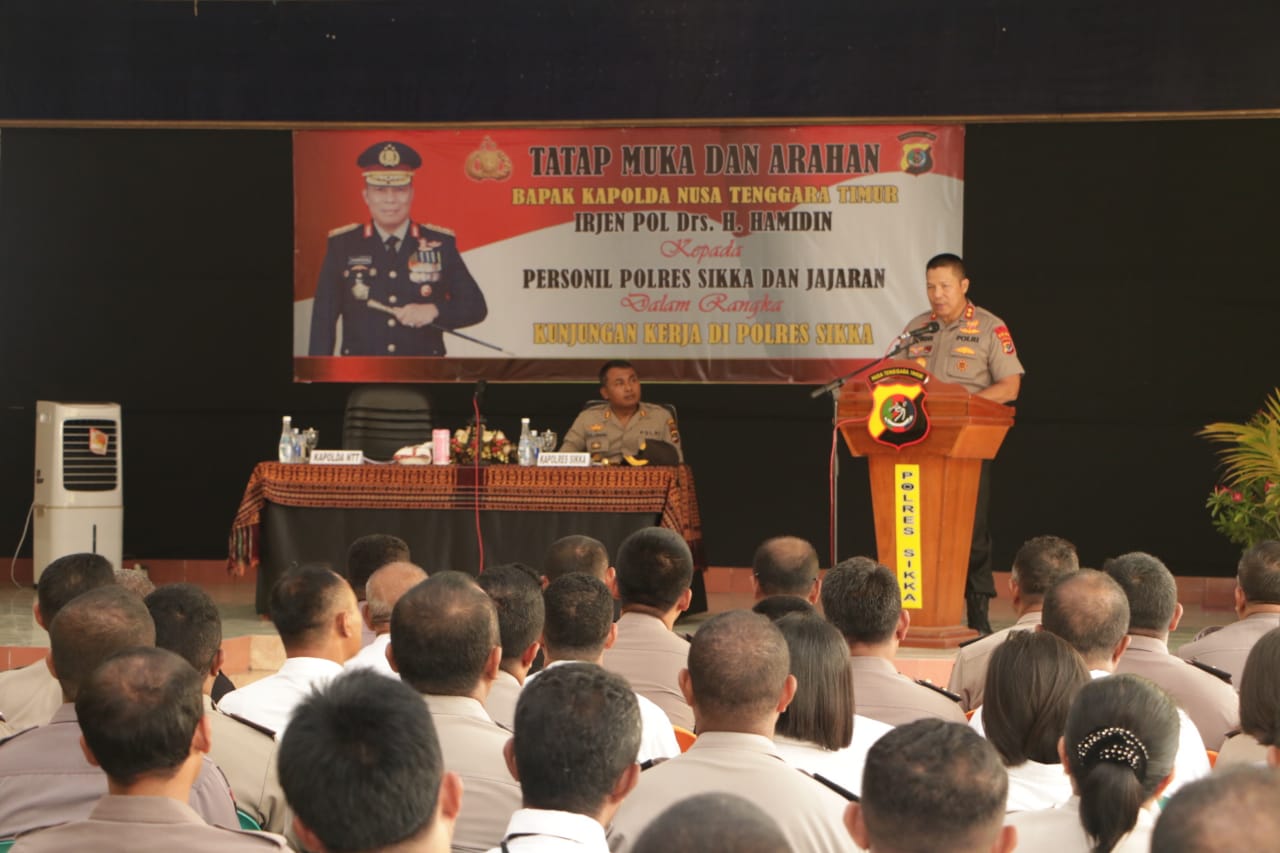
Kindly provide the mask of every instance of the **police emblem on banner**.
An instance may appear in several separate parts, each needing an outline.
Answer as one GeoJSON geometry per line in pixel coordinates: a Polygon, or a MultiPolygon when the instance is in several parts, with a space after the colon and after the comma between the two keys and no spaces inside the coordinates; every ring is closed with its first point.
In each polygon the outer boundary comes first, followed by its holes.
{"type": "Polygon", "coordinates": [[[877,442],[900,449],[921,442],[928,436],[930,428],[928,415],[925,405],[926,392],[923,383],[926,375],[915,370],[908,373],[895,371],[887,374],[873,374],[870,378],[872,389],[872,410],[868,419],[868,433],[877,442]]]}
{"type": "Polygon", "coordinates": [[[909,131],[898,136],[899,141],[903,142],[903,151],[900,167],[905,174],[920,175],[932,171],[934,164],[932,149],[932,144],[937,138],[935,134],[923,131],[909,131]]]}

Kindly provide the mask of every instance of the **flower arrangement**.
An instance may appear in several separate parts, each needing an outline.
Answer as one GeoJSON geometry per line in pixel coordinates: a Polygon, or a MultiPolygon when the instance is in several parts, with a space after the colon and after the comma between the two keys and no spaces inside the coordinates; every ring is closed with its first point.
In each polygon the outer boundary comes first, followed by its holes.
{"type": "MultiPolygon", "coordinates": [[[[508,464],[512,462],[516,449],[501,430],[484,429],[481,434],[480,451],[480,463],[485,464],[508,464]]],[[[470,426],[454,432],[450,442],[450,451],[453,462],[460,464],[471,464],[475,462],[476,443],[472,434],[470,426]]]]}
{"type": "Polygon", "coordinates": [[[1198,435],[1227,446],[1220,451],[1224,469],[1223,481],[1209,494],[1206,504],[1215,528],[1232,542],[1247,548],[1265,539],[1280,539],[1280,479],[1280,388],[1274,390],[1262,409],[1245,423],[1218,422],[1207,425],[1198,435]]]}

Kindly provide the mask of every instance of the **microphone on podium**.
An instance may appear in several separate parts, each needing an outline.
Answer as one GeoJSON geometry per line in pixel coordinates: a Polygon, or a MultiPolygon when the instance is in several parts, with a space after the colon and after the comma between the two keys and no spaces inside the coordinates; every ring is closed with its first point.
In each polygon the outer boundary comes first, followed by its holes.
{"type": "Polygon", "coordinates": [[[932,321],[915,329],[908,330],[898,337],[901,339],[916,338],[923,335],[936,333],[940,329],[940,325],[937,321],[932,321]]]}

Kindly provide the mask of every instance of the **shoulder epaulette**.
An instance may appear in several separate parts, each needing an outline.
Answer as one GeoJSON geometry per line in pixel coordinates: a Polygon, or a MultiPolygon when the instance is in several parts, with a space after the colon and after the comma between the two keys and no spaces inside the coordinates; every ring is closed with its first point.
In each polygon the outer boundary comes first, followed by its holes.
{"type": "Polygon", "coordinates": [[[442,226],[430,223],[422,223],[422,227],[428,229],[449,235],[450,236],[456,236],[456,232],[452,229],[442,226]]]}
{"type": "Polygon", "coordinates": [[[21,730],[1,739],[0,740],[0,746],[1,746],[23,735],[35,730],[39,726],[32,726],[25,729],[21,730]]]}
{"type": "Polygon", "coordinates": [[[941,694],[951,700],[958,703],[962,701],[962,697],[955,693],[937,685],[926,679],[917,679],[915,683],[930,689],[941,694]]]}
{"type": "Polygon", "coordinates": [[[1207,673],[1221,680],[1230,686],[1232,683],[1232,674],[1227,671],[1195,659],[1193,659],[1186,662],[1202,671],[1207,673]]]}
{"type": "Polygon", "coordinates": [[[802,774],[816,781],[851,802],[860,802],[860,797],[836,782],[817,773],[813,773],[797,768],[802,774]]]}
{"type": "Polygon", "coordinates": [[[328,236],[331,238],[354,230],[360,227],[360,223],[352,223],[347,225],[335,228],[328,232],[328,236]]]}
{"type": "Polygon", "coordinates": [[[275,731],[261,724],[238,715],[220,711],[223,715],[231,718],[244,725],[269,737],[274,738],[276,734],[275,731]]]}

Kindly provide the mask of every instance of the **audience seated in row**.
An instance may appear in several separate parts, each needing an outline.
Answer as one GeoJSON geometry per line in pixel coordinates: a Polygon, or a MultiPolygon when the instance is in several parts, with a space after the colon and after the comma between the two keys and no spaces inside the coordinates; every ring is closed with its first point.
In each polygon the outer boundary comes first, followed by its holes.
{"type": "Polygon", "coordinates": [[[545,618],[541,579],[532,571],[518,564],[490,566],[478,578],[479,585],[490,597],[496,608],[502,654],[499,671],[485,700],[485,708],[496,722],[509,729],[514,726],[515,707],[522,688],[541,652],[540,640],[545,618]]]}
{"type": "Polygon", "coordinates": [[[1237,584],[1234,591],[1234,605],[1239,621],[1210,632],[1203,632],[1194,641],[1181,645],[1176,654],[1189,661],[1198,661],[1231,673],[1234,685],[1238,686],[1249,651],[1261,636],[1280,626],[1280,541],[1266,540],[1253,546],[1242,555],[1237,568],[1237,584]]]}
{"type": "Polygon", "coordinates": [[[1252,646],[1239,680],[1239,706],[1241,731],[1225,741],[1219,754],[1215,769],[1240,764],[1265,764],[1268,760],[1268,748],[1280,748],[1280,627],[1266,633],[1252,646]]]}
{"type": "Polygon", "coordinates": [[[1157,853],[1231,853],[1274,849],[1280,836],[1280,774],[1273,768],[1237,766],[1196,782],[1184,788],[1166,804],[1159,817],[1152,838],[1151,850],[1157,853]]]}
{"type": "Polygon", "coordinates": [[[410,589],[427,578],[426,572],[413,563],[398,561],[384,565],[369,576],[365,585],[366,596],[360,607],[367,636],[371,633],[373,638],[343,664],[344,669],[367,668],[393,678],[397,677],[391,668],[387,658],[386,650],[390,642],[390,629],[391,617],[395,604],[410,589]]]}
{"type": "Polygon", "coordinates": [[[754,553],[752,564],[752,577],[754,597],[756,602],[771,596],[785,595],[799,597],[814,605],[819,599],[821,584],[818,554],[810,543],[797,537],[785,536],[772,538],[761,544],[754,553]]]}
{"type": "MultiPolygon", "coordinates": [[[[404,540],[396,536],[385,534],[370,534],[359,537],[352,542],[347,551],[344,576],[350,584],[358,602],[362,603],[367,600],[367,584],[377,570],[389,564],[411,562],[410,549],[404,540]]],[[[362,628],[362,646],[366,646],[373,642],[376,636],[373,629],[366,624],[362,628]]]]}

